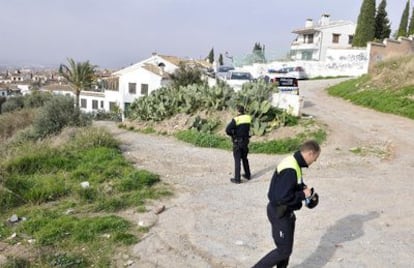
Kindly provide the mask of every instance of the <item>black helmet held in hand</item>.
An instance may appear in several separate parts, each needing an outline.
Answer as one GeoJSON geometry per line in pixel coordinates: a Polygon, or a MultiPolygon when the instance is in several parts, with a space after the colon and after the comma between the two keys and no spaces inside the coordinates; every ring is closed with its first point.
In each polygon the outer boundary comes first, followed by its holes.
{"type": "Polygon", "coordinates": [[[318,205],[319,201],[319,197],[317,193],[315,192],[313,188],[311,188],[311,196],[307,198],[306,197],[305,204],[307,208],[312,209],[318,205]]]}

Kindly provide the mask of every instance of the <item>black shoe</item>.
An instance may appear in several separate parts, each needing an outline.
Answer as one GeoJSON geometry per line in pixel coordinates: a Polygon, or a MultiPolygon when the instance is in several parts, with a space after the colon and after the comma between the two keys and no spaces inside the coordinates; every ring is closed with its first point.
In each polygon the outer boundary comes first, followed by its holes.
{"type": "Polygon", "coordinates": [[[251,176],[246,176],[246,174],[244,174],[241,176],[248,180],[252,179],[251,178],[251,176]]]}
{"type": "Polygon", "coordinates": [[[239,180],[238,180],[234,178],[232,178],[229,180],[233,183],[238,184],[242,183],[241,182],[240,178],[239,180]]]}

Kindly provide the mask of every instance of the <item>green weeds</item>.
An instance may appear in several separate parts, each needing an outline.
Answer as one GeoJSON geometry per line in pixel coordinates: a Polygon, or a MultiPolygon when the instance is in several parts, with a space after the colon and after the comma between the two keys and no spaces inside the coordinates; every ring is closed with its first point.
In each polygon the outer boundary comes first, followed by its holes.
{"type": "Polygon", "coordinates": [[[345,81],[328,89],[328,93],[334,96],[341,97],[359,105],[377,110],[377,111],[394,114],[409,118],[414,120],[414,98],[412,97],[414,94],[414,86],[408,86],[401,88],[395,88],[391,89],[381,88],[371,86],[368,82],[370,78],[366,76],[359,77],[361,78],[345,81]]]}
{"type": "MultiPolygon", "coordinates": [[[[308,139],[314,139],[320,143],[326,140],[326,132],[321,129],[314,131],[308,131],[299,134],[293,137],[260,142],[251,142],[249,146],[250,153],[279,154],[283,154],[297,150],[304,141],[308,139]]],[[[200,132],[193,130],[184,130],[176,133],[177,139],[187,142],[200,147],[216,148],[228,150],[231,150],[232,146],[230,138],[218,135],[219,134],[211,134],[200,132]]]]}
{"type": "Polygon", "coordinates": [[[27,244],[28,240],[34,240],[35,258],[29,259],[10,257],[4,267],[92,267],[110,267],[114,249],[137,242],[143,231],[119,216],[109,214],[133,207],[142,211],[146,200],[158,198],[171,194],[167,189],[156,184],[160,181],[159,176],[148,171],[135,169],[128,161],[124,159],[116,141],[107,133],[100,129],[92,128],[80,128],[71,136],[70,140],[57,146],[46,140],[38,142],[26,141],[7,156],[0,164],[0,200],[1,222],[5,222],[14,214],[20,218],[20,222],[13,224],[0,224],[0,240],[10,243],[20,243],[27,244]],[[15,232],[17,236],[11,240],[5,239],[15,232]],[[88,182],[89,187],[82,187],[81,182],[88,182]]]}

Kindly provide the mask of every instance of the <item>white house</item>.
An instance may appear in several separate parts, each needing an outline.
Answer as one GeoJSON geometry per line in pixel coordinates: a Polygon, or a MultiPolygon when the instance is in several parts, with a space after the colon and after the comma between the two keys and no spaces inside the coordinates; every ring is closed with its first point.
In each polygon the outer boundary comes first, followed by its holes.
{"type": "Polygon", "coordinates": [[[162,55],[153,54],[150,58],[142,61],[113,73],[111,79],[118,79],[117,86],[112,86],[112,88],[105,88],[105,92],[109,91],[107,94],[111,96],[111,101],[116,101],[118,105],[122,110],[126,110],[131,103],[137,98],[148,95],[153,91],[163,86],[168,85],[170,81],[169,74],[173,72],[178,68],[179,60],[175,57],[169,57],[169,60],[164,59],[162,55]]]}
{"type": "MultiPolygon", "coordinates": [[[[122,111],[126,111],[131,103],[139,97],[148,95],[153,91],[167,85],[171,82],[170,75],[179,67],[180,63],[192,66],[195,65],[204,68],[212,67],[207,63],[199,60],[187,60],[172,56],[159,55],[154,52],[151,57],[123,69],[116,71],[109,77],[102,79],[103,88],[101,92],[93,91],[81,91],[80,96],[80,108],[86,112],[96,112],[100,110],[107,111],[112,111],[116,108],[120,108],[122,111]]],[[[72,89],[69,85],[59,84],[52,85],[43,87],[42,90],[54,91],[52,93],[74,96],[72,89]]]]}
{"type": "Polygon", "coordinates": [[[105,96],[111,96],[110,99],[117,102],[119,106],[123,111],[127,110],[128,106],[137,98],[148,95],[153,91],[167,85],[171,82],[170,75],[178,69],[180,64],[183,64],[191,66],[197,66],[201,68],[211,68],[211,64],[201,60],[188,60],[173,56],[159,55],[157,53],[153,53],[151,57],[142,61],[113,73],[111,78],[108,79],[108,81],[112,79],[112,85],[105,88],[105,96]]]}
{"type": "MultiPolygon", "coordinates": [[[[104,92],[88,91],[81,91],[79,98],[79,104],[82,111],[89,112],[96,112],[100,110],[105,110],[109,111],[109,109],[111,102],[106,99],[104,92]]],[[[71,86],[65,84],[55,83],[57,84],[52,84],[44,86],[39,90],[43,91],[47,91],[56,94],[70,96],[75,98],[75,95],[71,86]]]]}
{"type": "Polygon", "coordinates": [[[310,60],[323,61],[326,59],[327,49],[344,49],[351,48],[356,26],[353,22],[341,20],[333,21],[330,20],[330,15],[324,13],[316,24],[312,19],[307,19],[304,28],[297,29],[292,32],[298,35],[292,44],[291,43],[290,54],[292,60],[310,60]]]}

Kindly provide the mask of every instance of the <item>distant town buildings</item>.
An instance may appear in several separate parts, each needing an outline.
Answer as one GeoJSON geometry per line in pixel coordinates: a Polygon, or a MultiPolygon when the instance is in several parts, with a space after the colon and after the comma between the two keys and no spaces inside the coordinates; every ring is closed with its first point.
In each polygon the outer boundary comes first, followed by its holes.
{"type": "MultiPolygon", "coordinates": [[[[413,39],[395,40],[385,40],[383,44],[369,43],[367,48],[352,48],[352,41],[356,26],[353,22],[340,20],[330,20],[330,15],[323,13],[318,22],[307,19],[303,28],[292,30],[296,34],[296,38],[291,45],[290,52],[291,61],[277,61],[243,66],[238,69],[250,72],[255,78],[259,77],[269,70],[292,66],[304,68],[309,77],[346,75],[351,76],[357,76],[368,72],[368,66],[370,62],[377,62],[389,57],[403,53],[412,53],[413,39]]],[[[104,70],[98,70],[96,82],[91,89],[86,89],[80,92],[80,109],[86,112],[93,112],[128,111],[129,106],[137,99],[171,83],[171,75],[183,64],[189,66],[195,66],[204,70],[210,86],[216,80],[207,77],[215,66],[205,60],[186,59],[153,53],[150,57],[127,67],[116,71],[104,70]]],[[[0,97],[4,98],[17,95],[24,95],[36,90],[74,96],[73,90],[70,84],[59,74],[57,69],[32,70],[28,68],[11,70],[3,67],[0,71],[0,97]]]]}

